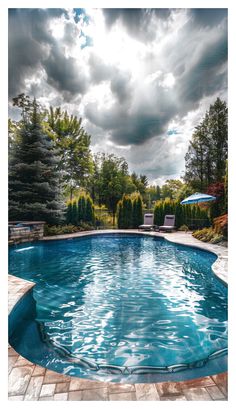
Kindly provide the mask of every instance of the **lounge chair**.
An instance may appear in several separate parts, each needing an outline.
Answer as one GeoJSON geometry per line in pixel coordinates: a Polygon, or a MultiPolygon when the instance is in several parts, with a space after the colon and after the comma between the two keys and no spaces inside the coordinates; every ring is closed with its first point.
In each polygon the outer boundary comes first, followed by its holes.
{"type": "Polygon", "coordinates": [[[159,231],[171,231],[175,230],[175,215],[165,215],[164,225],[163,226],[159,226],[159,231]]]}
{"type": "Polygon", "coordinates": [[[144,214],[144,224],[141,225],[137,228],[144,230],[156,230],[154,229],[158,227],[153,223],[154,221],[154,215],[152,214],[144,214]]]}

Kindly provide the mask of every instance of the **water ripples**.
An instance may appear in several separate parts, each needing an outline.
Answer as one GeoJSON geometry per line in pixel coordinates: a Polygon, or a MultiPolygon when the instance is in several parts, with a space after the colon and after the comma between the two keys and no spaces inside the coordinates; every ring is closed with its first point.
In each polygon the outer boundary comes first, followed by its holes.
{"type": "Polygon", "coordinates": [[[227,348],[227,296],[225,287],[212,276],[211,267],[216,258],[213,254],[147,237],[139,236],[97,236],[78,240],[46,243],[38,243],[29,251],[12,250],[10,256],[10,272],[25,279],[35,280],[37,284],[34,288],[34,295],[37,305],[37,319],[44,342],[55,347],[55,353],[61,354],[76,365],[87,359],[98,369],[122,367],[127,368],[136,366],[145,368],[156,367],[166,368],[175,365],[177,370],[183,365],[189,365],[193,362],[199,362],[227,348]]]}

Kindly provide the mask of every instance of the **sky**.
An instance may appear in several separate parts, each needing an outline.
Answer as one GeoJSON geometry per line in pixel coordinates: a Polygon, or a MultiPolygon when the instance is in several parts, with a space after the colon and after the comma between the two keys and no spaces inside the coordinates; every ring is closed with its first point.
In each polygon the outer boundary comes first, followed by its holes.
{"type": "MultiPolygon", "coordinates": [[[[184,158],[195,126],[201,121],[210,105],[219,97],[227,102],[227,9],[117,9],[9,9],[9,101],[21,92],[36,98],[43,106],[60,106],[71,114],[82,117],[84,129],[91,135],[91,147],[93,152],[108,152],[126,158],[130,171],[147,175],[150,183],[162,185],[165,180],[182,176],[184,172],[185,164],[184,158]]],[[[10,106],[9,113],[12,118],[18,118],[17,110],[10,106]]]]}

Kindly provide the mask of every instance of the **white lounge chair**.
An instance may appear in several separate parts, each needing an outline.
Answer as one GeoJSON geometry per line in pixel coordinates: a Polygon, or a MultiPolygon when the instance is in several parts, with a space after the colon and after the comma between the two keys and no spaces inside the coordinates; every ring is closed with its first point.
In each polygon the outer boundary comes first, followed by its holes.
{"type": "Polygon", "coordinates": [[[153,230],[158,226],[154,225],[154,215],[149,213],[148,214],[144,214],[144,223],[138,227],[139,229],[146,230],[153,230]]]}
{"type": "Polygon", "coordinates": [[[163,226],[159,226],[159,231],[171,231],[175,230],[175,215],[165,215],[164,225],[163,226]]]}

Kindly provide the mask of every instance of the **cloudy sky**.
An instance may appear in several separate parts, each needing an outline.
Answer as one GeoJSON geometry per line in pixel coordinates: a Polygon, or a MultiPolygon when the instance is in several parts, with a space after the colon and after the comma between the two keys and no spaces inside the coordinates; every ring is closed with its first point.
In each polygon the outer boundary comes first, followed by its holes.
{"type": "MultiPolygon", "coordinates": [[[[161,184],[167,179],[180,177],[184,170],[184,157],[194,128],[217,97],[227,100],[227,9],[221,9],[38,9],[22,9],[9,10],[9,100],[23,92],[36,98],[44,105],[61,106],[69,112],[83,118],[83,125],[87,132],[91,134],[92,150],[110,152],[126,158],[130,170],[147,175],[151,183],[161,184]]],[[[10,106],[9,113],[14,119],[18,115],[15,109],[10,106]]]]}

